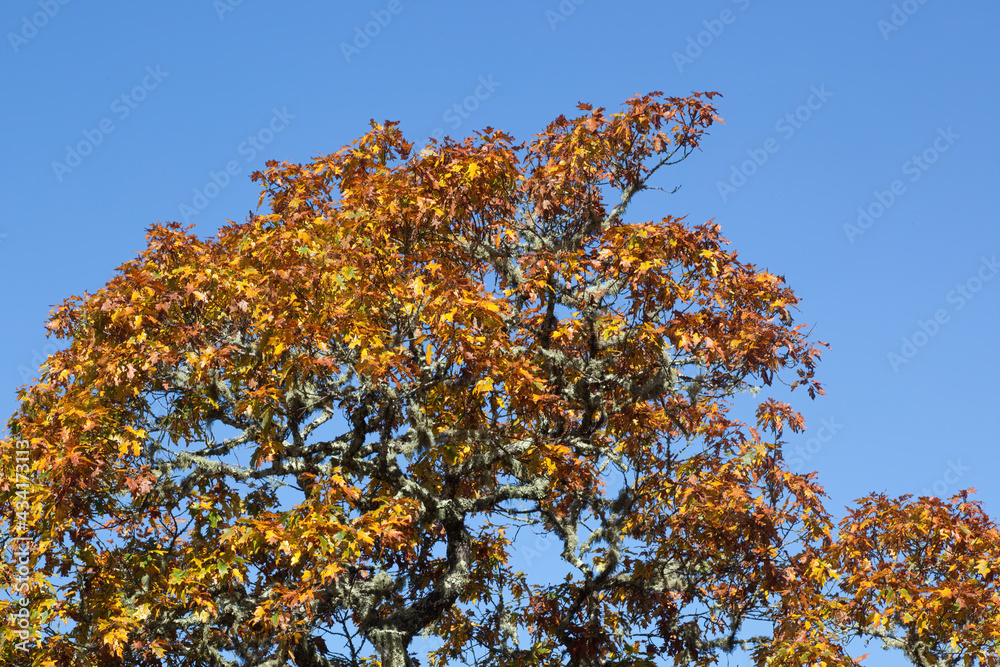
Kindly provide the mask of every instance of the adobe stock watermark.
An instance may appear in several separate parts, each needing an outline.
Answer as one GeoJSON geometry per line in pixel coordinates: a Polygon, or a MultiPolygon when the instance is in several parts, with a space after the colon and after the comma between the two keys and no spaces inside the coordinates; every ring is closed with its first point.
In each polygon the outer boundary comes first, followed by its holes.
{"type": "Polygon", "coordinates": [[[394,16],[402,12],[404,8],[401,0],[389,0],[384,9],[374,10],[370,12],[372,19],[361,26],[355,26],[353,39],[350,43],[342,41],[339,45],[341,51],[345,58],[346,62],[350,63],[352,59],[371,44],[391,22],[394,16]]]}
{"type": "Polygon", "coordinates": [[[31,349],[32,356],[29,365],[20,364],[16,367],[21,382],[26,384],[35,378],[43,363],[45,363],[49,356],[56,353],[60,349],[53,343],[46,343],[40,351],[36,349],[31,349]]]}
{"type": "MultiPolygon", "coordinates": [[[[727,201],[729,196],[737,192],[769,159],[781,147],[777,138],[770,137],[763,142],[761,147],[747,150],[748,159],[738,164],[731,165],[731,173],[726,181],[717,181],[716,188],[723,202],[727,201]]],[[[775,121],[774,129],[787,141],[812,118],[814,113],[822,107],[833,94],[827,90],[824,83],[818,86],[810,86],[810,93],[805,102],[775,121]]]]}
{"type": "MultiPolygon", "coordinates": [[[[672,54],[673,61],[679,73],[683,73],[684,68],[691,64],[705,52],[725,30],[726,26],[730,25],[736,21],[737,16],[731,9],[724,9],[719,14],[717,18],[701,21],[705,29],[687,38],[686,47],[683,53],[676,51],[672,54]]],[[[731,0],[741,11],[745,11],[750,5],[751,0],[731,0]]]]}
{"type": "MultiPolygon", "coordinates": [[[[206,182],[200,187],[194,187],[191,202],[179,204],[179,214],[185,223],[190,223],[193,217],[205,210],[214,199],[231,183],[233,178],[240,173],[242,166],[239,159],[229,159],[218,172],[210,170],[206,182]]],[[[285,130],[296,115],[288,112],[287,107],[279,109],[275,107],[269,120],[265,125],[237,145],[235,151],[238,156],[243,156],[246,163],[252,162],[264,148],[274,140],[276,136],[285,130]]]]}
{"type": "MultiPolygon", "coordinates": [[[[503,84],[494,79],[493,74],[485,76],[479,76],[477,85],[471,94],[447,108],[442,115],[442,120],[447,123],[450,129],[455,130],[479,108],[482,103],[491,97],[496,89],[503,84]]],[[[444,138],[446,130],[442,127],[437,127],[430,136],[439,141],[444,138]]]]}
{"type": "Polygon", "coordinates": [[[28,441],[21,439],[16,441],[15,462],[12,475],[7,481],[12,496],[11,503],[14,513],[9,524],[11,533],[4,536],[3,543],[11,545],[14,575],[9,590],[13,596],[12,603],[13,609],[7,618],[19,640],[16,644],[16,649],[22,652],[29,652],[29,642],[33,634],[37,636],[37,629],[31,627],[29,590],[30,574],[30,559],[33,543],[27,535],[30,503],[27,499],[31,485],[30,445],[28,441]]]}
{"type": "MultiPolygon", "coordinates": [[[[907,186],[902,179],[894,179],[885,190],[873,190],[873,200],[868,204],[857,209],[857,217],[854,224],[845,223],[843,228],[849,242],[853,244],[856,238],[870,229],[907,190],[907,186]]],[[[949,150],[961,135],[955,134],[949,125],[947,129],[938,128],[936,137],[929,146],[903,163],[901,170],[904,176],[908,176],[910,182],[917,182],[943,154],[949,150]]]]}
{"type": "Polygon", "coordinates": [[[243,3],[243,0],[213,0],[212,5],[220,21],[224,21],[226,14],[233,12],[239,6],[243,3]]]}
{"type": "Polygon", "coordinates": [[[966,472],[971,471],[972,467],[966,466],[962,464],[961,459],[955,461],[947,460],[948,467],[942,476],[933,483],[930,487],[926,487],[921,490],[921,496],[934,496],[940,498],[945,498],[948,491],[956,485],[966,472]]]}
{"type": "Polygon", "coordinates": [[[20,29],[17,33],[10,31],[7,35],[8,40],[15,54],[19,52],[20,48],[36,36],[41,29],[48,25],[50,20],[58,14],[62,6],[68,5],[71,0],[39,0],[37,3],[41,10],[34,13],[30,16],[22,16],[20,29]]]}
{"type": "Polygon", "coordinates": [[[891,34],[897,31],[904,26],[913,15],[917,13],[922,6],[926,4],[927,0],[904,0],[901,3],[892,5],[892,10],[888,19],[878,19],[876,25],[882,35],[884,41],[888,41],[891,34]]]}
{"type": "Polygon", "coordinates": [[[83,138],[74,144],[65,146],[65,155],[62,162],[54,160],[51,165],[58,182],[62,182],[66,175],[73,172],[116,128],[115,117],[119,122],[127,119],[138,106],[147,99],[149,93],[156,89],[169,74],[161,70],[160,65],[146,67],[146,73],[140,82],[129,91],[118,96],[110,103],[110,110],[114,117],[103,117],[93,128],[86,128],[81,131],[83,138]]]}
{"type": "MultiPolygon", "coordinates": [[[[899,349],[888,353],[887,360],[894,372],[898,372],[900,367],[906,364],[939,333],[941,327],[951,321],[951,314],[947,308],[938,308],[928,320],[918,320],[916,329],[908,336],[902,336],[899,349]]],[[[980,265],[976,273],[963,282],[957,284],[946,294],[946,302],[953,305],[952,311],[957,312],[964,308],[1000,270],[996,254],[990,258],[982,257],[980,265]]]]}
{"type": "Polygon", "coordinates": [[[545,11],[545,17],[552,31],[555,31],[559,25],[567,20],[576,11],[577,7],[585,3],[587,0],[561,0],[556,8],[556,12],[550,9],[545,11]]]}
{"type": "Polygon", "coordinates": [[[804,443],[798,442],[794,447],[788,446],[782,449],[790,470],[797,473],[803,471],[807,463],[815,457],[822,449],[824,445],[830,442],[844,425],[836,423],[834,418],[822,418],[820,422],[820,427],[815,431],[815,435],[807,439],[804,443]]]}
{"type": "Polygon", "coordinates": [[[536,535],[532,544],[518,551],[524,556],[526,566],[530,567],[537,559],[541,557],[556,543],[556,539],[551,535],[536,535]]]}

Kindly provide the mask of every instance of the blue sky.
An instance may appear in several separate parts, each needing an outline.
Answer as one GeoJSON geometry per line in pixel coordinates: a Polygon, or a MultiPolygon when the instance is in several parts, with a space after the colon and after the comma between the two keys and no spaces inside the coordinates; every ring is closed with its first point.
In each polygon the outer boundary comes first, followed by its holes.
{"type": "Polygon", "coordinates": [[[803,301],[795,319],[815,325],[815,338],[832,344],[818,371],[829,395],[812,402],[800,391],[792,396],[810,429],[791,440],[785,456],[802,470],[818,470],[833,512],[868,492],[947,495],[974,485],[991,516],[1000,517],[1000,354],[997,350],[1000,309],[1000,135],[995,120],[1000,102],[1000,5],[986,0],[946,3],[941,0],[851,0],[835,3],[766,3],[759,0],[716,0],[696,3],[578,0],[490,3],[391,1],[341,3],[232,0],[160,3],[9,0],[0,9],[0,62],[5,100],[0,181],[7,207],[0,221],[0,307],[6,318],[0,333],[0,413],[13,413],[15,388],[31,379],[48,349],[43,324],[51,307],[70,295],[98,289],[144,245],[144,228],[157,221],[191,221],[204,237],[256,208],[258,189],[247,177],[268,159],[300,161],[339,149],[367,130],[369,118],[399,120],[404,134],[419,145],[435,134],[459,137],[491,125],[524,140],[581,100],[614,109],[634,93],[712,91],[725,124],[714,126],[699,154],[659,175],[657,184],[678,193],[646,193],[631,210],[633,220],[685,215],[694,223],[715,218],[742,258],[784,276],[803,301]]]}

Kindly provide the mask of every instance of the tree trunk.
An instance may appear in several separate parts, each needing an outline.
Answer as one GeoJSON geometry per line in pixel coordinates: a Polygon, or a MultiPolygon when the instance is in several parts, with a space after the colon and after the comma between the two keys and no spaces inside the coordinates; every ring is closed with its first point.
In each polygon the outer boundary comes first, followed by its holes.
{"type": "Polygon", "coordinates": [[[379,654],[382,667],[414,667],[407,650],[412,637],[392,628],[371,629],[367,635],[379,654]]]}

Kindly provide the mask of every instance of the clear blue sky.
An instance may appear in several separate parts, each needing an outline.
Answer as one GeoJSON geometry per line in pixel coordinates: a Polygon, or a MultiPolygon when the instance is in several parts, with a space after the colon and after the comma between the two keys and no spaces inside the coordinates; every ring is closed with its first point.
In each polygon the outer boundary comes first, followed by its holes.
{"type": "Polygon", "coordinates": [[[525,139],[581,100],[613,109],[634,93],[713,91],[725,125],[715,125],[701,152],[657,177],[662,187],[683,186],[677,194],[648,193],[633,207],[633,220],[686,214],[693,223],[715,218],[742,258],[784,276],[803,300],[796,320],[815,324],[815,338],[832,344],[819,367],[829,395],[812,402],[801,392],[792,394],[810,429],[790,442],[786,457],[802,469],[818,470],[833,512],[870,491],[946,495],[974,485],[992,516],[1000,518],[1000,265],[1000,135],[996,121],[1000,99],[1000,5],[990,0],[949,3],[939,0],[766,3],[760,0],[715,0],[697,3],[576,0],[500,3],[388,1],[340,3],[215,0],[163,3],[8,0],[0,9],[4,152],[0,174],[6,208],[0,222],[0,308],[6,317],[0,333],[0,413],[13,412],[15,388],[31,379],[47,348],[43,324],[51,307],[69,295],[96,290],[144,245],[144,229],[156,221],[189,220],[204,237],[256,207],[258,189],[247,177],[269,158],[298,161],[339,149],[367,130],[369,118],[400,120],[405,136],[419,144],[435,133],[458,137],[490,125],[525,139]]]}

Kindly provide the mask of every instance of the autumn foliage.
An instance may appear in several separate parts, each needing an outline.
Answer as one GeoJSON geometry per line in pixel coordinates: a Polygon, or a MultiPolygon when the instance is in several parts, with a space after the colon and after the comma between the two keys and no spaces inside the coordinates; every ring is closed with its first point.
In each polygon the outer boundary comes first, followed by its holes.
{"type": "Polygon", "coordinates": [[[845,648],[852,637],[875,639],[919,665],[1000,665],[1000,537],[996,524],[963,494],[950,500],[867,497],[836,526],[813,476],[790,473],[782,460],[782,433],[802,430],[802,417],[767,392],[782,377],[811,397],[823,393],[814,375],[819,350],[792,316],[797,299],[782,278],[738,259],[713,223],[629,220],[628,207],[657,171],[689,156],[717,118],[710,92],[681,99],[656,93],[631,99],[616,114],[582,104],[579,118],[560,117],[525,145],[490,127],[473,138],[432,144],[415,154],[394,122],[378,124],[351,146],[303,165],[272,162],[257,175],[267,208],[205,240],[173,223],[151,227],[146,248],[97,293],[70,298],[55,310],[46,327],[66,344],[25,389],[1,447],[3,554],[4,665],[496,665],[711,665],[738,649],[761,665],[857,665],[845,648]],[[517,557],[517,538],[533,531],[555,540],[550,553],[569,573],[557,581],[538,581],[517,557]],[[737,401],[756,405],[756,420],[745,424],[733,416],[737,401]],[[421,632],[437,639],[418,657],[412,640],[421,632]]]}

